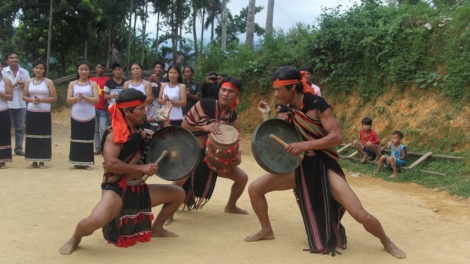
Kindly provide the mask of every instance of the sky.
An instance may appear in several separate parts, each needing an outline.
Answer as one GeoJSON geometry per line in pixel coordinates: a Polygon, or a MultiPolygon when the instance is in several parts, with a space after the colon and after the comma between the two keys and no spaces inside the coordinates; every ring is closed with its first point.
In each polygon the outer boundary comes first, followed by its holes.
{"type": "MultiPolygon", "coordinates": [[[[282,29],[285,31],[295,26],[296,22],[301,22],[305,24],[314,24],[321,13],[322,8],[332,8],[341,5],[344,7],[352,6],[354,2],[360,2],[360,0],[309,0],[305,1],[283,0],[275,0],[273,20],[273,27],[276,29],[282,29]]],[[[255,22],[259,24],[261,27],[265,28],[266,24],[267,8],[268,0],[256,0],[256,6],[264,6],[265,8],[259,13],[255,14],[255,22]]],[[[241,9],[248,6],[249,0],[232,0],[226,5],[233,15],[240,13],[241,9]]],[[[147,32],[150,32],[150,37],[155,39],[155,26],[157,22],[157,16],[151,16],[147,22],[147,32]]],[[[238,36],[243,43],[245,38],[245,34],[238,36]]],[[[210,37],[209,31],[205,31],[204,36],[208,38],[210,37]]],[[[185,37],[192,39],[192,34],[186,34],[185,37]]],[[[197,30],[199,39],[200,33],[200,25],[197,30]]],[[[198,26],[201,22],[198,19],[198,26]]],[[[255,33],[255,41],[257,37],[255,33]]]]}

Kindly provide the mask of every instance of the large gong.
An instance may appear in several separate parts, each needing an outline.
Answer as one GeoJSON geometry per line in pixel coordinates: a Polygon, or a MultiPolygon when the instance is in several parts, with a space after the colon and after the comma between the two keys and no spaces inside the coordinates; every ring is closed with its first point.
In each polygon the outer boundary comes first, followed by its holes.
{"type": "Polygon", "coordinates": [[[300,164],[302,160],[297,156],[292,156],[286,152],[285,148],[280,144],[272,139],[272,134],[288,144],[302,141],[301,135],[292,124],[286,121],[278,119],[272,119],[264,122],[257,127],[253,134],[251,144],[252,152],[258,164],[265,170],[274,174],[283,174],[288,173],[296,169],[300,164]]]}
{"type": "Polygon", "coordinates": [[[181,179],[187,176],[195,170],[199,162],[200,156],[200,150],[199,145],[194,135],[190,131],[178,126],[169,126],[156,131],[154,134],[148,148],[147,159],[147,163],[155,163],[165,149],[168,153],[159,163],[156,175],[163,179],[170,181],[173,181],[181,179]]]}

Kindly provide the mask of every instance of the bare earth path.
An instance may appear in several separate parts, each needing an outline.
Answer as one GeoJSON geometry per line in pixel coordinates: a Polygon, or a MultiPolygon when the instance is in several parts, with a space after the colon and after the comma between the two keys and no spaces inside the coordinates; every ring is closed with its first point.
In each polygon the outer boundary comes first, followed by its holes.
{"type": "MultiPolygon", "coordinates": [[[[169,229],[179,234],[180,238],[154,238],[148,243],[140,243],[130,248],[124,249],[105,244],[100,230],[84,239],[78,249],[70,256],[63,256],[58,253],[59,247],[69,239],[77,222],[88,214],[100,198],[100,186],[102,174],[101,156],[95,156],[95,171],[78,170],[68,171],[69,131],[69,120],[65,114],[55,115],[53,131],[53,161],[45,164],[50,167],[44,170],[24,168],[29,164],[22,157],[14,156],[14,162],[7,164],[10,169],[0,170],[1,184],[0,199],[2,203],[0,257],[3,263],[147,263],[155,261],[162,263],[401,263],[470,263],[470,208],[468,200],[457,200],[442,192],[436,192],[416,185],[391,183],[365,176],[359,178],[347,177],[350,184],[368,210],[380,219],[385,229],[394,242],[407,253],[407,258],[403,260],[394,259],[382,249],[379,241],[367,233],[347,213],[343,220],[348,238],[348,249],[336,257],[316,255],[301,251],[308,245],[301,217],[292,192],[288,191],[269,194],[267,198],[270,205],[270,213],[276,236],[276,240],[248,243],[243,241],[244,237],[259,230],[257,219],[252,210],[246,190],[238,205],[250,212],[249,216],[229,214],[223,212],[230,188],[230,180],[219,179],[212,200],[200,211],[178,211],[169,229]],[[432,208],[438,208],[439,212],[433,212],[432,208]]],[[[243,161],[241,167],[249,174],[250,182],[264,173],[250,154],[247,139],[243,145],[243,161]]],[[[168,183],[156,177],[151,177],[148,182],[168,183]]],[[[158,213],[160,207],[153,210],[158,213]]]]}

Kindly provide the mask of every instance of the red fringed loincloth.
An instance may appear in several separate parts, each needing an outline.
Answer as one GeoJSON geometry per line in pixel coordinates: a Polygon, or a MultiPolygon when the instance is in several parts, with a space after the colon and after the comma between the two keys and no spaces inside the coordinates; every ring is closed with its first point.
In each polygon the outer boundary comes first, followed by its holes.
{"type": "Polygon", "coordinates": [[[151,202],[149,194],[149,189],[145,182],[131,186],[126,184],[126,178],[122,177],[118,187],[122,190],[122,196],[121,194],[123,204],[121,212],[102,229],[104,237],[108,243],[112,243],[119,247],[126,247],[131,246],[139,242],[146,242],[150,241],[151,235],[151,224],[154,217],[151,210],[151,202]]]}

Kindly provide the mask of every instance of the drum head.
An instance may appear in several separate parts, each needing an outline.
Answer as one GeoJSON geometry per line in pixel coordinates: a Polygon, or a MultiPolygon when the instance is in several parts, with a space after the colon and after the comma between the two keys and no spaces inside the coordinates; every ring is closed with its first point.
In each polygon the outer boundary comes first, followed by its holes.
{"type": "Polygon", "coordinates": [[[239,134],[237,130],[233,126],[227,125],[220,125],[221,131],[222,129],[222,134],[215,134],[211,133],[211,137],[218,145],[227,146],[234,145],[239,139],[239,134]]]}
{"type": "Polygon", "coordinates": [[[170,126],[161,129],[155,132],[149,145],[147,155],[147,163],[154,163],[165,149],[170,153],[159,163],[156,175],[165,180],[173,181],[181,179],[187,176],[195,170],[199,162],[200,156],[200,150],[199,145],[194,135],[189,131],[181,127],[175,126],[170,126]]]}
{"type": "Polygon", "coordinates": [[[292,156],[286,152],[283,146],[282,146],[268,137],[272,134],[278,137],[288,144],[296,142],[302,142],[301,134],[297,131],[293,125],[286,121],[278,119],[272,119],[264,122],[257,127],[252,136],[251,144],[252,152],[258,164],[266,171],[275,174],[283,174],[288,173],[296,169],[300,165],[301,161],[297,156],[292,156]]]}

